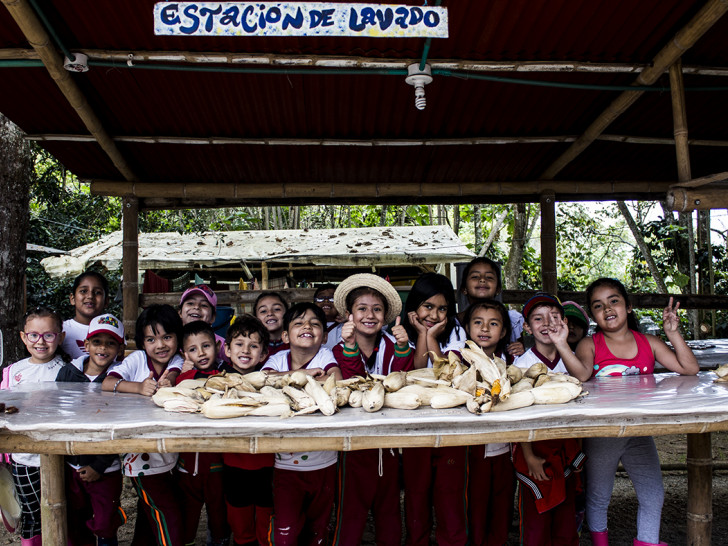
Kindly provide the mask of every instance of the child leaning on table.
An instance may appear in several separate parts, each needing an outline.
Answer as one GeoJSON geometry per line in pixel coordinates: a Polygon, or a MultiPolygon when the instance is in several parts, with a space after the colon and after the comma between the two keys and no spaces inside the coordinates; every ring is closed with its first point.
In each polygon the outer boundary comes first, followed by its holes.
{"type": "MultiPolygon", "coordinates": [[[[79,455],[66,457],[65,473],[68,531],[68,542],[70,546],[82,546],[96,543],[100,546],[117,545],[117,531],[126,519],[120,505],[122,486],[121,468],[118,455],[79,455]]],[[[109,367],[124,354],[124,329],[120,319],[110,314],[104,314],[91,319],[84,343],[87,354],[65,364],[56,377],[56,382],[86,382],[102,383],[109,367]]]]}
{"type": "MultiPolygon", "coordinates": [[[[194,544],[203,504],[205,505],[208,518],[207,526],[210,534],[209,546],[226,545],[229,536],[223,492],[223,459],[220,453],[183,452],[179,454],[177,466],[179,483],[182,492],[183,518],[183,536],[184,544],[194,544]]],[[[213,330],[209,323],[202,319],[186,323],[182,330],[182,348],[185,360],[192,363],[195,368],[181,374],[177,379],[178,384],[186,379],[205,379],[219,373],[219,363],[217,358],[220,348],[213,330]]]]}
{"type": "MultiPolygon", "coordinates": [[[[674,308],[672,297],[663,312],[663,325],[666,336],[673,346],[674,351],[655,335],[640,334],[626,288],[616,279],[601,278],[590,284],[586,291],[587,307],[597,325],[597,331],[592,337],[582,340],[577,347],[578,360],[574,366],[567,364],[570,373],[583,381],[593,377],[652,374],[656,360],[669,370],[684,375],[695,375],[700,370],[696,358],[680,334],[677,313],[679,302],[674,308]]],[[[664,492],[658,454],[652,437],[630,438],[586,438],[583,443],[587,457],[586,516],[593,543],[598,546],[608,545],[607,528],[607,513],[617,467],[621,460],[634,485],[639,503],[637,517],[637,537],[634,541],[635,546],[659,544],[660,523],[664,492]]]]}
{"type": "MultiPolygon", "coordinates": [[[[55,380],[64,363],[56,353],[64,338],[61,318],[56,312],[46,307],[38,307],[26,313],[22,323],[21,338],[30,356],[4,368],[0,388],[11,389],[19,384],[36,383],[55,380]]],[[[41,534],[40,479],[40,454],[14,453],[10,455],[11,471],[22,509],[21,544],[25,546],[41,546],[42,542],[41,534]]]]}
{"type": "MultiPolygon", "coordinates": [[[[152,305],[142,312],[136,322],[135,343],[143,350],[137,350],[111,368],[102,384],[102,390],[117,393],[133,393],[151,397],[160,386],[170,386],[170,371],[179,372],[184,361],[178,353],[182,332],[182,322],[176,310],[168,305],[152,305]]],[[[123,456],[122,467],[124,475],[130,477],[138,495],[137,516],[133,544],[147,544],[152,536],[160,546],[165,546],[182,544],[182,521],[179,488],[173,472],[178,457],[177,453],[128,453],[123,456]]],[[[141,404],[138,411],[143,412],[144,408],[141,404]]]]}
{"type": "MultiPolygon", "coordinates": [[[[322,544],[326,542],[328,525],[334,500],[336,476],[337,451],[310,451],[304,452],[276,454],[273,477],[274,505],[273,533],[275,545],[322,544]]],[[[291,348],[279,352],[269,358],[262,369],[270,374],[288,374],[299,370],[316,378],[324,378],[330,374],[341,380],[341,373],[332,352],[324,347],[326,318],[322,310],[312,302],[302,302],[291,307],[283,317],[282,341],[291,348]]]]}
{"type": "MultiPolygon", "coordinates": [[[[579,481],[579,474],[585,458],[576,439],[516,443],[513,452],[513,460],[519,485],[518,501],[521,543],[526,546],[578,545],[579,539],[577,531],[575,499],[579,481]]],[[[534,337],[534,346],[516,359],[515,365],[525,370],[537,363],[542,363],[555,372],[563,372],[581,365],[567,343],[568,329],[564,320],[564,310],[558,299],[550,294],[538,293],[525,303],[522,313],[525,320],[524,329],[534,337]]]]}
{"type": "MultiPolygon", "coordinates": [[[[233,533],[234,545],[268,545],[271,520],[273,512],[273,475],[274,455],[267,453],[262,454],[248,453],[224,453],[223,458],[224,495],[227,511],[227,519],[233,533]]],[[[224,364],[223,369],[229,373],[247,374],[256,370],[266,357],[270,334],[261,321],[247,313],[236,318],[228,329],[225,345],[225,351],[229,359],[229,364],[224,364]]]]}

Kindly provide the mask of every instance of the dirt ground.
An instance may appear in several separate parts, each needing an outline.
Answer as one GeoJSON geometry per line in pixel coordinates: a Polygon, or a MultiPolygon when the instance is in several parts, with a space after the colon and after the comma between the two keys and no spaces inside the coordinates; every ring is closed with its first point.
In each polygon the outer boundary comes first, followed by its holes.
{"type": "MultiPolygon", "coordinates": [[[[664,472],[665,500],[662,517],[662,540],[674,546],[686,544],[687,475],[685,470],[669,470],[664,472]]],[[[636,499],[630,482],[625,473],[620,472],[617,476],[609,514],[610,544],[615,545],[631,545],[636,532],[636,499]]],[[[713,521],[712,544],[728,544],[728,519],[721,516],[723,507],[728,506],[728,464],[725,469],[715,469],[713,475],[713,521]]],[[[684,465],[686,461],[686,437],[681,435],[669,435],[655,438],[663,465],[684,465]]],[[[119,531],[119,545],[126,546],[130,544],[134,526],[136,497],[130,485],[126,483],[122,501],[129,520],[119,531]]],[[[725,464],[728,457],[728,432],[713,433],[713,457],[715,462],[725,464]]],[[[0,525],[0,545],[20,545],[20,540],[17,535],[10,535],[0,525]]],[[[367,545],[374,545],[373,526],[369,523],[362,544],[367,545]]],[[[205,545],[205,521],[203,515],[198,536],[198,544],[205,545]]],[[[510,538],[510,544],[519,544],[515,522],[510,538]]],[[[587,546],[591,544],[588,533],[582,533],[580,546],[587,546]]]]}

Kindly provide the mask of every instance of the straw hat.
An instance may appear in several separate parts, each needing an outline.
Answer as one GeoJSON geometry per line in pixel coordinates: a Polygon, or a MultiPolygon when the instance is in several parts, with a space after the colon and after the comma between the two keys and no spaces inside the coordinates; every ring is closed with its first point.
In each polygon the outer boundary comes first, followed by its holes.
{"type": "Polygon", "coordinates": [[[396,317],[400,315],[402,308],[402,302],[397,292],[389,282],[377,275],[365,273],[351,275],[338,285],[334,294],[334,303],[339,314],[345,317],[349,315],[346,305],[346,301],[347,297],[351,291],[361,287],[367,287],[373,289],[382,294],[386,301],[388,310],[384,322],[388,324],[394,321],[396,317]]]}

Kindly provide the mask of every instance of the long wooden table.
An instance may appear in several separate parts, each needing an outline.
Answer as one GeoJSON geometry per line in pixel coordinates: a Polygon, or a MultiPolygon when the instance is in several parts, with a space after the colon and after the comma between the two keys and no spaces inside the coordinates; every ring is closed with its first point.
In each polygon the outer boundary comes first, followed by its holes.
{"type": "Polygon", "coordinates": [[[0,391],[0,402],[18,407],[18,414],[0,414],[0,452],[41,452],[43,527],[44,544],[66,546],[63,454],[200,451],[221,452],[280,452],[314,450],[346,451],[377,447],[433,447],[560,438],[606,436],[616,437],[688,433],[688,494],[696,502],[688,506],[688,537],[691,544],[710,544],[711,509],[711,467],[710,432],[728,429],[728,386],[713,383],[714,373],[702,372],[696,377],[685,377],[669,374],[599,379],[584,383],[589,395],[564,405],[536,406],[513,411],[473,415],[463,408],[447,410],[420,409],[412,411],[387,409],[369,415],[359,408],[346,408],[330,418],[317,414],[286,419],[247,417],[212,421],[200,415],[169,413],[155,406],[150,399],[136,395],[104,393],[92,384],[47,383],[23,386],[10,391],[0,391]]]}

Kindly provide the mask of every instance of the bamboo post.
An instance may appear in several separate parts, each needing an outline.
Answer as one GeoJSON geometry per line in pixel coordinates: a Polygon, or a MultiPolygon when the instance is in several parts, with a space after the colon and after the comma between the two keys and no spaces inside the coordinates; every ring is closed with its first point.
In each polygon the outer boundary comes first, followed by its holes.
{"type": "MultiPolygon", "coordinates": [[[[687,531],[688,544],[696,546],[709,545],[711,540],[712,524],[712,461],[710,433],[687,435],[688,492],[687,531]]],[[[679,181],[686,182],[691,179],[690,163],[684,89],[681,64],[679,61],[670,66],[669,70],[675,140],[679,181]]],[[[692,211],[686,219],[688,224],[688,241],[690,256],[690,283],[691,293],[695,293],[695,261],[692,224],[692,211]]],[[[689,310],[694,336],[697,336],[698,327],[697,310],[689,310]]]]}
{"type": "Polygon", "coordinates": [[[269,277],[268,264],[264,260],[261,264],[261,290],[267,290],[268,288],[269,281],[269,277]]]}
{"type": "Polygon", "coordinates": [[[138,261],[138,219],[139,203],[137,198],[124,198],[122,222],[123,233],[122,256],[122,270],[123,278],[122,282],[123,320],[127,344],[134,339],[136,320],[138,316],[139,304],[138,261]]]}
{"type": "Polygon", "coordinates": [[[555,203],[555,192],[547,191],[542,193],[540,197],[541,217],[541,252],[542,274],[542,286],[543,290],[551,294],[556,294],[558,289],[557,282],[556,236],[555,203]]]}
{"type": "Polygon", "coordinates": [[[49,455],[41,454],[41,518],[43,542],[44,546],[66,546],[67,534],[66,503],[64,485],[64,457],[60,455],[49,455]]]}
{"type": "Polygon", "coordinates": [[[712,522],[712,472],[713,464],[712,460],[711,437],[710,432],[700,434],[687,434],[687,461],[688,483],[687,518],[687,545],[692,546],[707,546],[711,544],[712,522]]]}

